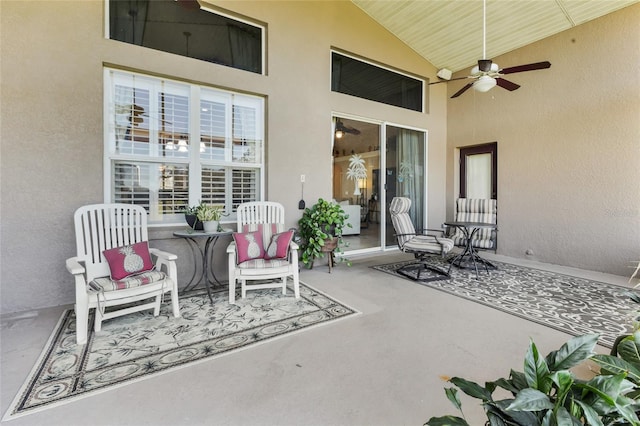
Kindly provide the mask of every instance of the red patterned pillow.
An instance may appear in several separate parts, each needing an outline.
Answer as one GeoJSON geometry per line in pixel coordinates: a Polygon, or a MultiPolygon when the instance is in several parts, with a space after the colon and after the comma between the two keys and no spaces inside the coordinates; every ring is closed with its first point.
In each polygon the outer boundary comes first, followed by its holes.
{"type": "Polygon", "coordinates": [[[233,238],[236,245],[236,263],[239,264],[246,261],[265,257],[264,256],[264,250],[262,238],[262,234],[259,230],[254,232],[233,233],[233,238]]]}
{"type": "Polygon", "coordinates": [[[112,280],[120,280],[129,276],[152,270],[154,268],[149,251],[148,242],[145,241],[126,246],[118,247],[103,251],[103,254],[109,265],[112,280]]]}
{"type": "Polygon", "coordinates": [[[293,237],[293,231],[289,230],[281,233],[276,234],[272,236],[271,241],[265,253],[264,258],[268,260],[269,259],[283,259],[287,258],[289,250],[289,246],[291,241],[293,237]]]}

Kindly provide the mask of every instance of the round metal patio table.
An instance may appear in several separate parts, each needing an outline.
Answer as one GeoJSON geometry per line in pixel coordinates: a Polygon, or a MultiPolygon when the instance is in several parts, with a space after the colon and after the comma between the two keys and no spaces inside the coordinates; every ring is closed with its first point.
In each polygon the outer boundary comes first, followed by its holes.
{"type": "Polygon", "coordinates": [[[487,273],[489,272],[489,267],[496,269],[496,266],[481,257],[476,249],[472,244],[472,239],[479,229],[494,229],[498,226],[492,223],[478,222],[471,222],[457,221],[455,222],[445,222],[444,225],[459,228],[462,232],[465,239],[465,247],[461,253],[449,259],[450,264],[449,271],[450,271],[452,265],[461,268],[470,268],[470,266],[465,265],[471,263],[475,269],[476,275],[476,279],[479,279],[478,268],[478,262],[484,266],[487,273]]]}
{"type": "Polygon", "coordinates": [[[194,271],[189,281],[183,290],[186,291],[193,289],[200,284],[204,284],[210,300],[213,304],[211,289],[216,284],[220,286],[223,285],[216,276],[214,271],[212,258],[216,244],[221,237],[231,235],[233,231],[229,228],[219,232],[210,232],[194,230],[176,231],[172,235],[184,239],[188,242],[193,254],[194,264],[194,271]],[[197,278],[198,260],[199,258],[202,265],[202,275],[197,278]],[[198,239],[206,239],[203,249],[198,243],[198,239]],[[212,279],[208,279],[210,274],[212,279]],[[199,251],[200,256],[196,255],[199,251]]]}

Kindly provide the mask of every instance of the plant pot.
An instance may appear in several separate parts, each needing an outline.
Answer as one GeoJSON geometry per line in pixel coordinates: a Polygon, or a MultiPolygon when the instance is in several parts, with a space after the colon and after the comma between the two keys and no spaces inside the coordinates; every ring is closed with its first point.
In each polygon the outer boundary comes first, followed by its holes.
{"type": "Polygon", "coordinates": [[[202,222],[198,220],[196,215],[186,215],[185,213],[185,219],[188,224],[192,229],[197,230],[203,230],[203,224],[202,222]]]}
{"type": "Polygon", "coordinates": [[[325,244],[324,245],[321,249],[322,252],[330,252],[334,251],[337,247],[338,243],[338,239],[339,238],[335,237],[334,238],[325,240],[325,244]]]}
{"type": "Polygon", "coordinates": [[[217,232],[219,224],[219,221],[206,221],[204,222],[203,223],[204,231],[207,232],[217,232]]]}

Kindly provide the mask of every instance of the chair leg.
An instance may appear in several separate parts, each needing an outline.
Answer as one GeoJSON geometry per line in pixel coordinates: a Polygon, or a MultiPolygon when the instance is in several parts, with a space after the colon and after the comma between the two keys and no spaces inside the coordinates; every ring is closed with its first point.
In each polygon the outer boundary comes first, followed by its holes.
{"type": "Polygon", "coordinates": [[[76,320],[76,340],[77,344],[84,344],[87,342],[88,326],[88,315],[89,311],[88,306],[81,306],[76,304],[75,308],[76,320]]]}
{"type": "Polygon", "coordinates": [[[435,281],[445,279],[449,279],[450,275],[448,271],[443,270],[437,267],[430,265],[423,259],[397,269],[396,272],[404,276],[413,280],[419,280],[424,282],[435,281]],[[438,276],[433,277],[425,279],[420,279],[420,275],[425,269],[436,273],[438,276]],[[416,270],[418,271],[416,277],[409,273],[409,271],[414,271],[416,270]]]}
{"type": "Polygon", "coordinates": [[[229,303],[231,304],[235,304],[236,283],[236,279],[233,277],[229,277],[229,303]]]}
{"type": "Polygon", "coordinates": [[[299,274],[297,269],[295,269],[293,274],[293,278],[294,292],[295,298],[299,298],[300,297],[299,282],[299,274]]]}
{"type": "Polygon", "coordinates": [[[246,298],[246,280],[241,280],[241,298],[246,298]]]}
{"type": "Polygon", "coordinates": [[[94,331],[97,332],[101,331],[102,314],[100,309],[101,308],[97,307],[95,309],[95,316],[94,327],[94,331]]]}
{"type": "Polygon", "coordinates": [[[154,317],[155,317],[159,316],[160,310],[161,305],[162,293],[157,296],[156,296],[155,300],[154,313],[154,317]]]}
{"type": "Polygon", "coordinates": [[[173,287],[171,291],[172,307],[174,317],[178,318],[178,317],[182,316],[180,315],[179,300],[177,283],[174,282],[173,287]]]}
{"type": "Polygon", "coordinates": [[[287,281],[287,276],[284,276],[282,279],[282,294],[285,295],[286,295],[286,293],[287,287],[286,289],[287,281]]]}

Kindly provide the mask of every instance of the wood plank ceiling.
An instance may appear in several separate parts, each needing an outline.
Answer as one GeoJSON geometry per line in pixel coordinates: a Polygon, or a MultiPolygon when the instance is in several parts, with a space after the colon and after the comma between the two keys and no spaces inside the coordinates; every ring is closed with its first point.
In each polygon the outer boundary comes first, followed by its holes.
{"type": "MultiPolygon", "coordinates": [[[[418,53],[439,69],[446,68],[454,72],[473,66],[483,56],[483,2],[479,0],[350,0],[357,6],[418,53]]],[[[486,57],[490,59],[633,4],[640,0],[487,0],[486,11],[486,57]]],[[[531,58],[534,63],[545,58],[531,58]]]]}

